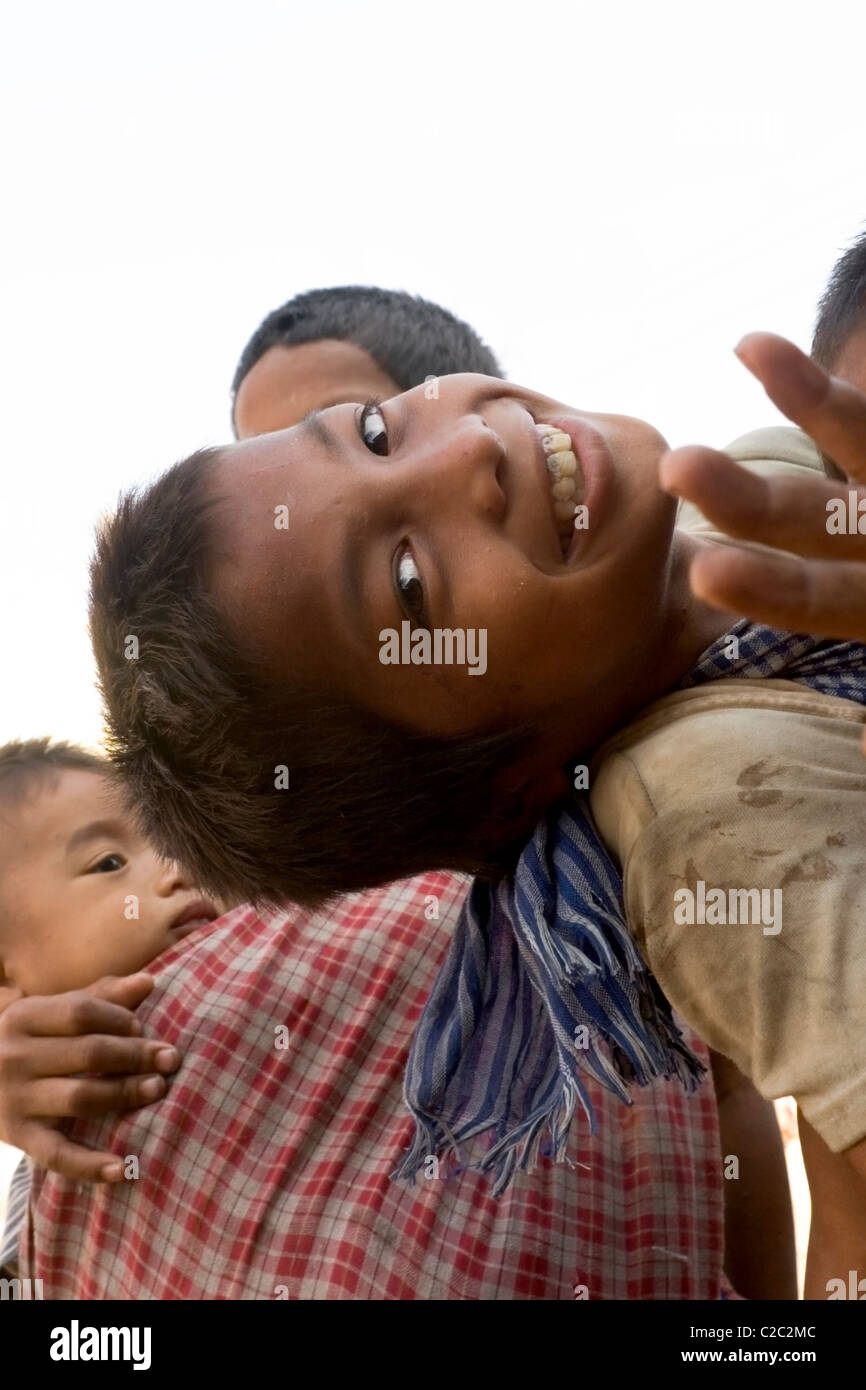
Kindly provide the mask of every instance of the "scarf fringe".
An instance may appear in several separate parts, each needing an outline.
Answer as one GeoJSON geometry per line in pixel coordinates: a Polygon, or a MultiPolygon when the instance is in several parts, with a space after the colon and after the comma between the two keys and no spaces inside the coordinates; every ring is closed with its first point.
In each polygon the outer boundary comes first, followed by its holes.
{"type": "Polygon", "coordinates": [[[498,1196],[509,1185],[516,1171],[534,1172],[541,1157],[550,1157],[554,1163],[567,1162],[567,1149],[570,1128],[577,1100],[581,1100],[593,1134],[598,1132],[594,1114],[580,1083],[564,1078],[564,1085],[549,1104],[476,1154],[478,1138],[468,1142],[473,1154],[460,1153],[460,1145],[450,1136],[443,1135],[440,1123],[430,1118],[416,1114],[414,1140],[390,1178],[413,1186],[417,1185],[422,1166],[434,1158],[437,1164],[436,1177],[443,1178],[438,1166],[452,1156],[459,1162],[445,1172],[446,1178],[468,1170],[491,1175],[493,1195],[498,1196]]]}
{"type": "Polygon", "coordinates": [[[612,1025],[627,1043],[622,1052],[634,1075],[625,1079],[622,1064],[605,1052],[610,1041],[597,1029],[590,1049],[562,1048],[557,1039],[560,1076],[560,1087],[549,1103],[477,1151],[484,1135],[501,1126],[479,1117],[465,1126],[463,1141],[457,1139],[439,1118],[424,1114],[409,1102],[415,1121],[414,1140],[390,1178],[414,1186],[426,1164],[435,1159],[437,1179],[468,1170],[490,1175],[493,1195],[499,1196],[518,1171],[532,1173],[543,1156],[555,1163],[568,1162],[567,1150],[572,1122],[578,1099],[588,1120],[591,1135],[597,1132],[596,1119],[587,1093],[574,1067],[588,1070],[626,1105],[632,1105],[629,1083],[646,1086],[656,1079],[676,1079],[688,1093],[697,1089],[707,1069],[690,1051],[666,1007],[660,1009],[652,979],[643,967],[638,981],[639,999],[653,1020],[650,1027],[641,1024],[632,1010],[623,1011],[612,1025]]]}

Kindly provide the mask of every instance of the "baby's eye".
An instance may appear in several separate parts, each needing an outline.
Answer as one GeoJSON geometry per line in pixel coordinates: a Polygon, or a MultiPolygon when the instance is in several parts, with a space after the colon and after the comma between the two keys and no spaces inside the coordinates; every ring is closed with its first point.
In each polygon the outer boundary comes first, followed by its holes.
{"type": "Polygon", "coordinates": [[[388,433],[386,423],[378,401],[370,400],[363,406],[359,419],[359,432],[366,447],[375,454],[385,457],[388,453],[388,433]]]}
{"type": "Polygon", "coordinates": [[[426,615],[425,591],[423,581],[409,546],[404,545],[396,552],[394,574],[399,603],[409,619],[424,628],[429,627],[426,615]]]}
{"type": "Polygon", "coordinates": [[[111,853],[105,855],[93,865],[89,872],[94,873],[107,873],[116,872],[123,868],[126,862],[122,855],[111,853]]]}

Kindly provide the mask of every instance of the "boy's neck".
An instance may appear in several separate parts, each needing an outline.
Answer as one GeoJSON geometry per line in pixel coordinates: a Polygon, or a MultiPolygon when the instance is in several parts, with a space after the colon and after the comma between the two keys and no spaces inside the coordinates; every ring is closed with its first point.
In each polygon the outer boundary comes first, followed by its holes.
{"type": "MultiPolygon", "coordinates": [[[[571,709],[567,711],[565,729],[573,737],[575,722],[580,730],[583,752],[595,749],[614,732],[632,721],[649,705],[672,691],[705,651],[739,619],[740,615],[722,612],[710,607],[692,593],[689,583],[689,570],[692,559],[705,544],[681,532],[674,532],[669,553],[667,579],[655,629],[649,634],[641,657],[633,661],[631,675],[619,688],[615,698],[608,698],[602,703],[591,701],[579,710],[576,719],[571,709]]],[[[573,757],[575,750],[570,744],[564,753],[557,743],[555,750],[557,766],[573,757]]]]}
{"type": "Polygon", "coordinates": [[[710,543],[675,530],[671,548],[669,594],[666,618],[667,625],[660,644],[659,661],[653,683],[657,688],[655,699],[670,690],[695,664],[703,652],[730,628],[743,615],[716,609],[694,595],[689,584],[689,572],[692,559],[710,543]]]}

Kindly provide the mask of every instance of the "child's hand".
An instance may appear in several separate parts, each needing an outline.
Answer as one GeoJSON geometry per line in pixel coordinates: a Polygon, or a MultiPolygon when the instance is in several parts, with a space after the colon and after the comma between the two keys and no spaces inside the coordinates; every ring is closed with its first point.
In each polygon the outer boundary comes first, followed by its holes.
{"type": "MultiPolygon", "coordinates": [[[[667,452],[659,465],[663,488],[694,503],[713,523],[732,537],[794,552],[794,556],[764,555],[726,546],[706,547],[692,564],[691,585],[697,596],[724,610],[739,612],[775,627],[822,636],[866,641],[866,534],[847,528],[841,535],[829,529],[828,500],[844,498],[846,518],[850,507],[848,493],[854,492],[854,515],[863,499],[863,529],[866,533],[866,489],[847,482],[785,476],[761,478],[734,463],[726,454],[691,446],[667,452]]],[[[747,334],[736,350],[743,363],[757,376],[778,408],[805,431],[844,472],[866,484],[866,396],[852,386],[828,374],[787,340],[768,333],[747,334]]]]}
{"type": "Polygon", "coordinates": [[[123,1176],[122,1160],[108,1153],[90,1150],[67,1139],[58,1127],[63,1119],[94,1116],[148,1104],[164,1095],[167,1084],[160,1074],[175,1071],[181,1060],[175,1049],[140,1037],[141,1027],[132,1011],[153,988],[153,978],[142,973],[122,978],[106,977],[87,989],[57,995],[25,997],[11,989],[0,990],[0,1139],[25,1151],[37,1164],[77,1181],[120,1181],[123,1176]]]}

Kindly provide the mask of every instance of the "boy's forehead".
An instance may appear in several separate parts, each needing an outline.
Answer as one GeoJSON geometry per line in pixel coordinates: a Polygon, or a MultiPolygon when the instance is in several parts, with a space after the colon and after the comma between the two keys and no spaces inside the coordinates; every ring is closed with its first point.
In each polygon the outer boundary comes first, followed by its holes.
{"type": "MultiPolygon", "coordinates": [[[[244,647],[284,673],[286,631],[291,628],[294,653],[303,652],[305,677],[313,679],[336,680],[341,669],[345,635],[340,606],[335,597],[340,582],[322,562],[325,535],[335,555],[340,553],[340,526],[336,514],[347,515],[347,505],[329,481],[329,468],[339,466],[341,425],[336,424],[335,450],[321,441],[316,430],[305,423],[290,429],[241,441],[222,450],[211,481],[212,494],[219,504],[213,513],[213,553],[207,581],[217,603],[244,647]],[[282,513],[288,514],[288,525],[278,525],[282,513]]],[[[332,416],[354,413],[354,405],[336,406],[332,416]]]]}
{"type": "Polygon", "coordinates": [[[123,808],[120,792],[109,776],[81,769],[62,769],[35,777],[32,785],[15,804],[5,807],[3,812],[4,830],[8,827],[20,850],[25,844],[49,846],[67,842],[72,835],[96,821],[112,822],[120,829],[132,823],[123,808]]]}
{"type": "Polygon", "coordinates": [[[848,337],[839,352],[832,366],[832,374],[849,382],[861,390],[866,390],[866,327],[859,327],[848,337]]]}

